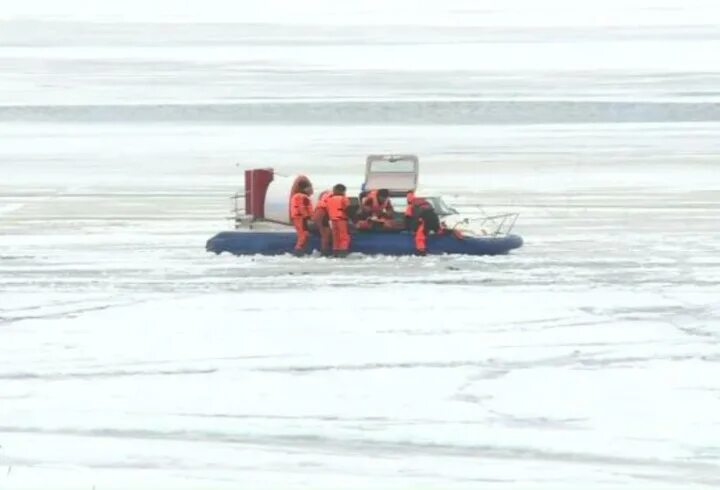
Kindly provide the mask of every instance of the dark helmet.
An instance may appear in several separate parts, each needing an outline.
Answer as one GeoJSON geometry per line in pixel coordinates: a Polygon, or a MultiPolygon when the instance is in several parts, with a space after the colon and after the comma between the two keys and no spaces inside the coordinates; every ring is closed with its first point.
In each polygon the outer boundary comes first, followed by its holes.
{"type": "Polygon", "coordinates": [[[389,193],[388,189],[379,189],[377,193],[378,198],[384,201],[385,200],[389,198],[389,193]]]}
{"type": "Polygon", "coordinates": [[[336,184],[333,188],[333,193],[336,194],[340,195],[345,193],[346,191],[346,186],[340,183],[338,184],[336,184]]]}

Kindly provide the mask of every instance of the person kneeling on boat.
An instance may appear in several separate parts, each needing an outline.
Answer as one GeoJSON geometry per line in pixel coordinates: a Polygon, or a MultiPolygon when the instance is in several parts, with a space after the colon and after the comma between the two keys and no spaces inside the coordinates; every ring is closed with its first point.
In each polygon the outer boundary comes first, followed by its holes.
{"type": "Polygon", "coordinates": [[[312,186],[309,182],[305,182],[300,187],[298,192],[292,195],[290,203],[290,213],[291,219],[296,231],[297,236],[293,254],[299,256],[305,253],[309,237],[308,222],[313,214],[312,205],[310,198],[313,192],[312,186]]]}
{"type": "Polygon", "coordinates": [[[313,214],[313,220],[320,235],[321,243],[321,251],[322,255],[326,256],[331,254],[332,240],[332,234],[330,226],[330,221],[328,213],[328,203],[329,199],[332,195],[332,190],[325,190],[319,196],[318,201],[313,214]]]}
{"type": "Polygon", "coordinates": [[[327,202],[327,210],[331,225],[333,246],[333,255],[340,257],[344,257],[348,254],[350,243],[350,237],[348,223],[348,209],[350,202],[346,195],[346,186],[342,184],[338,184],[333,187],[333,193],[327,202]]]}
{"type": "Polygon", "coordinates": [[[383,229],[388,230],[393,229],[397,229],[397,224],[393,219],[394,213],[388,189],[380,189],[361,193],[360,202],[361,204],[356,225],[357,230],[376,230],[383,229]]]}
{"type": "Polygon", "coordinates": [[[414,234],[415,247],[417,255],[426,255],[427,251],[426,244],[427,235],[431,232],[436,233],[440,233],[440,223],[438,215],[427,200],[415,196],[413,191],[407,193],[407,205],[405,213],[406,228],[414,234]]]}
{"type": "Polygon", "coordinates": [[[371,218],[377,220],[391,220],[394,214],[394,210],[390,198],[388,189],[370,190],[361,200],[360,219],[366,219],[371,218]]]}

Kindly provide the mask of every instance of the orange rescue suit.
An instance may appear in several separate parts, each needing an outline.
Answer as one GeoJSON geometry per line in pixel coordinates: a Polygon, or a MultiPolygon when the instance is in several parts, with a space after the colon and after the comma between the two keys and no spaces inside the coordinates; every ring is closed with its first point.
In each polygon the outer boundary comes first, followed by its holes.
{"type": "Polygon", "coordinates": [[[408,193],[407,200],[408,203],[405,212],[406,221],[410,227],[414,219],[415,229],[409,231],[414,231],[415,246],[418,253],[422,254],[426,254],[426,239],[428,230],[423,215],[423,211],[432,209],[430,203],[424,199],[415,197],[413,193],[408,193]]]}
{"type": "Polygon", "coordinates": [[[300,251],[304,250],[307,244],[309,236],[307,221],[312,216],[312,204],[309,196],[301,192],[297,192],[291,197],[290,206],[290,216],[296,231],[297,235],[296,243],[294,247],[296,251],[300,251]]]}
{"type": "Polygon", "coordinates": [[[379,199],[377,190],[371,190],[368,194],[362,201],[362,205],[364,209],[370,216],[380,218],[388,218],[392,217],[394,211],[390,200],[388,197],[382,204],[379,199]]]}
{"type": "Polygon", "coordinates": [[[325,254],[330,252],[332,237],[328,212],[328,201],[333,192],[328,190],[321,193],[313,215],[313,219],[320,234],[321,242],[321,251],[325,254]]]}
{"type": "Polygon", "coordinates": [[[332,195],[327,202],[327,208],[332,230],[333,248],[333,252],[348,252],[350,244],[350,236],[348,228],[348,222],[347,209],[350,204],[349,198],[343,195],[332,195]]]}

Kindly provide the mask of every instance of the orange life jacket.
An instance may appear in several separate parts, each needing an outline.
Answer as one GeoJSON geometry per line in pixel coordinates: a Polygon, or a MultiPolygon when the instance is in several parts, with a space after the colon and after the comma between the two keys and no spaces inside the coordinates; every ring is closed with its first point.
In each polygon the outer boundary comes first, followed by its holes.
{"type": "Polygon", "coordinates": [[[330,220],[334,221],[339,220],[347,220],[347,209],[350,203],[349,198],[343,195],[332,195],[327,202],[327,207],[328,213],[330,220]]]}
{"type": "Polygon", "coordinates": [[[317,206],[316,204],[316,209],[322,209],[327,210],[327,204],[329,199],[332,195],[332,191],[328,190],[322,192],[319,196],[317,206]]]}
{"type": "Polygon", "coordinates": [[[292,219],[299,218],[310,218],[312,214],[312,204],[310,198],[306,194],[299,192],[294,194],[291,198],[290,205],[290,216],[292,219]]]}
{"type": "Polygon", "coordinates": [[[415,214],[414,209],[431,209],[432,207],[428,201],[423,198],[415,197],[413,192],[413,194],[408,196],[408,203],[405,212],[405,216],[411,217],[415,214]]]}
{"type": "Polygon", "coordinates": [[[363,200],[362,204],[372,215],[377,216],[384,214],[391,215],[393,210],[391,202],[389,198],[381,203],[378,197],[378,190],[371,190],[368,194],[363,200]]]}

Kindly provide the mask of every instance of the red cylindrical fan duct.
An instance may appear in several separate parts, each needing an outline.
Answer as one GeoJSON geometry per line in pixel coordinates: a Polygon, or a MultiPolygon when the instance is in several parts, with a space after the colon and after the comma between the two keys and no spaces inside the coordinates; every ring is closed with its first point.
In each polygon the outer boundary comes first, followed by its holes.
{"type": "Polygon", "coordinates": [[[269,184],[273,181],[274,171],[270,168],[254,169],[245,171],[245,204],[246,214],[253,216],[254,219],[263,219],[265,216],[265,204],[266,194],[269,184]]]}

